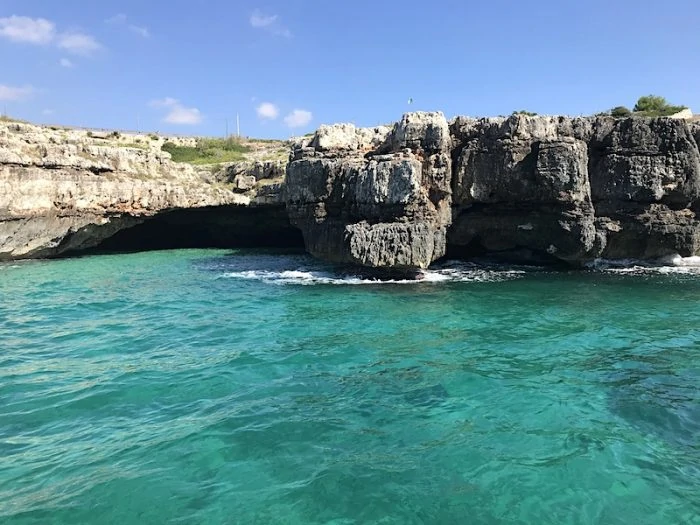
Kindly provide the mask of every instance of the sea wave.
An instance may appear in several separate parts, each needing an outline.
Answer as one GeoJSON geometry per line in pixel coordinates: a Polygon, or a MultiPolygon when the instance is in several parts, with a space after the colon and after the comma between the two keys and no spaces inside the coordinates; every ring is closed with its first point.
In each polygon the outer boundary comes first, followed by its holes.
{"type": "Polygon", "coordinates": [[[436,267],[419,272],[415,279],[405,278],[382,279],[375,276],[358,274],[356,270],[345,270],[341,269],[334,271],[324,268],[309,266],[297,266],[293,268],[265,268],[230,271],[222,273],[220,277],[247,280],[256,280],[267,284],[284,285],[376,285],[393,284],[410,285],[430,283],[463,282],[491,282],[515,279],[523,275],[526,270],[513,268],[489,268],[471,263],[450,261],[436,267]]]}
{"type": "Polygon", "coordinates": [[[677,254],[654,260],[624,259],[596,259],[588,265],[588,268],[596,271],[601,271],[606,273],[627,274],[673,274],[700,275],[700,256],[683,257],[677,254]]]}

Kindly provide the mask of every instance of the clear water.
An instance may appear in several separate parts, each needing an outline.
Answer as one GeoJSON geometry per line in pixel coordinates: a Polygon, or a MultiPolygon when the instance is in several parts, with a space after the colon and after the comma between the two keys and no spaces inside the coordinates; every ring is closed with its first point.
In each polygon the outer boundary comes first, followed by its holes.
{"type": "Polygon", "coordinates": [[[700,522],[700,275],[654,271],[559,273],[452,266],[429,273],[423,283],[377,283],[340,273],[300,256],[211,250],[158,252],[0,265],[0,522],[4,524],[268,523],[535,524],[671,524],[700,522]]]}

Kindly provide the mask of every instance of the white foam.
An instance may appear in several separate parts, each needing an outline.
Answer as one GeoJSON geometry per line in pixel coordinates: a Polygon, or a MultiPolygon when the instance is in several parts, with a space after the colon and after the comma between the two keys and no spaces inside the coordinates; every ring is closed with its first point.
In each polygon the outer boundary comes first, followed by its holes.
{"type": "Polygon", "coordinates": [[[426,283],[430,284],[450,282],[488,282],[508,280],[516,278],[525,273],[521,270],[509,269],[485,269],[472,264],[458,263],[449,266],[447,262],[443,267],[426,270],[420,273],[417,279],[381,279],[352,274],[334,273],[328,271],[302,267],[291,270],[247,270],[222,273],[221,277],[248,280],[257,280],[268,284],[285,285],[316,285],[320,284],[339,285],[373,285],[398,284],[405,285],[426,283]]]}
{"type": "Polygon", "coordinates": [[[605,259],[597,259],[587,266],[591,269],[608,273],[629,274],[636,274],[648,273],[657,274],[679,274],[700,275],[700,256],[683,257],[677,254],[650,261],[634,259],[619,259],[615,260],[605,259]]]}

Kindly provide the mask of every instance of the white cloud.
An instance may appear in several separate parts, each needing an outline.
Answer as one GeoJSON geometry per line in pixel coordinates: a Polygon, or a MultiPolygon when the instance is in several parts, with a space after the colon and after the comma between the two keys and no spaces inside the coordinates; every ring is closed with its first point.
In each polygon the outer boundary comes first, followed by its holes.
{"type": "Polygon", "coordinates": [[[42,18],[38,18],[34,19],[29,17],[12,15],[14,16],[0,18],[0,37],[16,42],[43,45],[51,43],[55,35],[55,26],[53,22],[42,18]]]}
{"type": "Polygon", "coordinates": [[[14,42],[41,45],[53,45],[72,53],[84,55],[89,55],[103,47],[93,36],[83,33],[74,31],[57,33],[55,24],[51,21],[41,18],[34,18],[13,15],[9,17],[0,18],[0,38],[4,38],[14,42]]]}
{"type": "Polygon", "coordinates": [[[42,114],[46,116],[50,116],[56,113],[55,112],[53,109],[44,109],[42,112],[42,114]]]}
{"type": "Polygon", "coordinates": [[[102,45],[93,37],[84,33],[74,32],[59,34],[57,44],[59,48],[63,49],[71,53],[88,56],[102,48],[102,45]]]}
{"type": "Polygon", "coordinates": [[[168,111],[163,119],[164,122],[172,124],[191,125],[195,125],[201,123],[202,117],[200,110],[196,108],[189,108],[182,105],[179,100],[171,97],[164,97],[166,98],[153,100],[148,105],[155,108],[166,108],[168,111]]]}
{"type": "Polygon", "coordinates": [[[312,113],[309,111],[301,109],[295,109],[290,113],[284,117],[284,121],[287,126],[292,128],[301,127],[306,125],[310,123],[313,117],[312,113]]]}
{"type": "Polygon", "coordinates": [[[251,15],[249,21],[251,26],[257,29],[261,29],[277,36],[282,36],[288,38],[292,36],[291,31],[284,26],[280,21],[278,15],[271,15],[265,14],[258,9],[256,9],[251,15]]]}
{"type": "Polygon", "coordinates": [[[28,99],[36,92],[35,88],[29,85],[19,87],[0,84],[0,101],[20,101],[28,99]]]}
{"type": "Polygon", "coordinates": [[[59,60],[59,64],[63,67],[67,68],[71,68],[74,67],[74,63],[70,60],[66,58],[62,58],[59,60]]]}
{"type": "Polygon", "coordinates": [[[201,123],[202,119],[201,112],[196,108],[189,108],[178,105],[175,105],[164,118],[164,122],[173,124],[194,125],[201,123]]]}
{"type": "Polygon", "coordinates": [[[128,23],[128,19],[127,15],[123,13],[119,13],[105,20],[105,23],[113,25],[117,25],[122,26],[126,28],[130,31],[144,38],[149,38],[151,35],[149,29],[145,26],[137,25],[132,23],[128,23]]]}
{"type": "Polygon", "coordinates": [[[276,15],[267,15],[263,14],[260,10],[256,9],[250,16],[250,22],[251,26],[257,28],[268,27],[274,24],[277,20],[278,16],[276,15]]]}
{"type": "Polygon", "coordinates": [[[256,109],[258,117],[262,119],[273,120],[277,118],[279,114],[279,109],[275,104],[268,102],[262,102],[256,109]]]}

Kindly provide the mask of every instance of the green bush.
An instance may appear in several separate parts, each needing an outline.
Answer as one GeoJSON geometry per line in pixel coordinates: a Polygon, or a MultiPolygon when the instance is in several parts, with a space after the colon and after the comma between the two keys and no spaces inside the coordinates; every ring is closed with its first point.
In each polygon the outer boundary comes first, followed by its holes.
{"type": "Polygon", "coordinates": [[[539,115],[535,112],[524,110],[513,111],[513,115],[519,115],[532,116],[536,116],[539,115]]]}
{"type": "Polygon", "coordinates": [[[642,115],[651,117],[666,116],[672,115],[686,109],[686,106],[677,106],[668,104],[664,97],[653,95],[647,95],[639,98],[634,108],[634,112],[642,115]]]}
{"type": "Polygon", "coordinates": [[[611,109],[610,111],[610,115],[617,118],[621,118],[628,117],[632,115],[632,111],[627,108],[628,107],[622,106],[618,106],[616,107],[611,109]]]}

